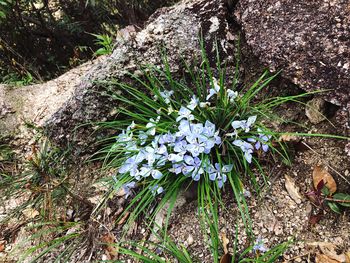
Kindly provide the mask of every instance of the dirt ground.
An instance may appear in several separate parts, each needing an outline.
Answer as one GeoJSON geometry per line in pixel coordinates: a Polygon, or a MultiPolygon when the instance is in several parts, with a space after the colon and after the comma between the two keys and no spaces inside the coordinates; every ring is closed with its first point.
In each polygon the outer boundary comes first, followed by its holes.
{"type": "MultiPolygon", "coordinates": [[[[267,158],[264,164],[269,179],[259,195],[251,187],[247,179],[244,186],[253,194],[247,200],[252,222],[252,230],[255,236],[263,238],[265,245],[269,248],[293,238],[294,242],[277,262],[315,262],[315,255],[326,255],[333,260],[324,262],[345,262],[345,253],[350,251],[350,218],[349,209],[344,209],[341,214],[336,214],[329,209],[323,210],[324,214],[315,221],[315,215],[319,215],[320,209],[304,195],[313,189],[313,168],[318,165],[325,167],[337,183],[337,192],[350,193],[350,158],[345,151],[346,140],[321,138],[317,137],[301,137],[290,141],[292,163],[290,167],[283,164],[278,160],[267,158]],[[286,189],[286,175],[290,178],[294,189],[297,193],[300,200],[296,200],[286,189]]],[[[177,243],[184,246],[201,262],[213,262],[208,245],[208,240],[203,237],[197,213],[197,203],[194,197],[188,198],[185,193],[180,199],[170,219],[168,230],[170,237],[177,243]]],[[[126,205],[122,196],[112,199],[105,211],[109,220],[103,220],[99,217],[93,220],[89,218],[87,225],[89,229],[95,229],[90,233],[95,241],[90,243],[83,242],[84,246],[80,251],[76,251],[71,262],[94,262],[111,258],[112,253],[116,259],[117,255],[98,243],[106,241],[105,228],[118,237],[123,226],[114,224],[111,219],[123,209],[119,208],[126,205]],[[94,250],[88,259],[82,255],[90,250],[94,250]]],[[[220,238],[224,235],[229,239],[228,250],[232,253],[233,244],[237,227],[238,231],[238,251],[244,250],[249,244],[246,232],[236,204],[230,190],[226,188],[223,197],[226,209],[220,211],[219,219],[220,231],[220,238]]],[[[0,262],[13,262],[18,257],[10,253],[14,247],[32,232],[25,228],[26,222],[22,219],[13,219],[11,224],[1,227],[3,235],[10,228],[16,228],[15,235],[11,237],[2,235],[0,241],[0,262]]],[[[306,125],[306,131],[314,133],[325,133],[332,134],[339,133],[339,127],[335,128],[327,121],[323,121],[318,124],[311,124],[305,115],[303,107],[294,107],[285,106],[280,113],[306,125]]],[[[145,225],[141,219],[128,235],[129,239],[146,240],[150,238],[149,231],[145,230],[145,225]]],[[[81,187],[81,195],[85,192],[93,203],[97,203],[102,198],[104,189],[95,187],[87,191],[81,187]]],[[[43,259],[42,262],[53,262],[63,247],[59,247],[43,259]]],[[[82,185],[89,185],[89,177],[94,171],[85,167],[85,175],[81,180],[82,185]]],[[[19,199],[6,202],[7,206],[13,207],[22,201],[19,199]]],[[[132,260],[121,257],[121,262],[136,262],[132,260]]],[[[261,185],[263,181],[262,175],[256,174],[261,185]]],[[[0,214],[5,215],[7,210],[3,207],[0,214]]],[[[291,127],[280,127],[280,129],[287,130],[291,127]]],[[[68,206],[67,211],[74,209],[68,206]]],[[[316,262],[322,262],[319,258],[316,262]]]]}

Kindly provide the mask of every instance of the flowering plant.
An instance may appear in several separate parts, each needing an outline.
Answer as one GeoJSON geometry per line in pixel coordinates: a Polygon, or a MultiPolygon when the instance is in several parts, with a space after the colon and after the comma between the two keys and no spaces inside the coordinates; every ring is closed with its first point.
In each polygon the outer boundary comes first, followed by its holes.
{"type": "Polygon", "coordinates": [[[278,133],[271,131],[268,126],[269,120],[276,120],[276,116],[271,113],[273,108],[288,101],[295,101],[302,95],[255,100],[257,94],[275,78],[266,71],[256,82],[249,86],[240,85],[237,67],[233,78],[226,75],[227,68],[221,68],[219,59],[214,73],[203,50],[201,68],[195,68],[185,63],[185,77],[178,79],[173,76],[165,57],[162,69],[149,65],[142,73],[143,78],[132,75],[135,86],[113,80],[106,83],[111,89],[110,96],[118,102],[118,119],[101,124],[110,130],[117,131],[116,135],[102,141],[107,145],[98,152],[105,158],[105,167],[114,171],[112,184],[116,191],[123,189],[124,197],[129,199],[128,206],[120,216],[120,220],[128,213],[128,219],[130,223],[142,213],[150,217],[151,221],[165,204],[168,203],[167,223],[180,190],[188,188],[192,184],[197,188],[198,211],[202,228],[209,227],[212,254],[214,259],[218,259],[220,242],[218,235],[219,231],[218,207],[224,205],[220,196],[224,189],[231,189],[247,231],[250,237],[254,236],[251,231],[249,214],[245,198],[252,195],[244,186],[243,178],[250,180],[255,190],[259,191],[256,175],[262,176],[266,183],[260,160],[272,154],[278,154],[288,163],[288,155],[283,143],[277,140],[278,133]]]}
{"type": "MultiPolygon", "coordinates": [[[[216,79],[212,77],[212,86],[209,86],[204,101],[196,95],[192,95],[190,100],[183,99],[184,105],[180,104],[175,99],[173,90],[155,90],[152,99],[160,105],[156,111],[159,115],[155,118],[150,117],[146,124],[139,124],[134,121],[116,137],[116,141],[114,145],[114,150],[124,152],[125,159],[117,171],[120,176],[128,176],[132,181],[132,185],[146,179],[153,179],[161,183],[164,177],[178,177],[182,176],[197,181],[206,176],[212,182],[216,182],[218,187],[222,188],[231,174],[233,167],[237,167],[235,160],[232,155],[223,154],[223,150],[230,147],[237,155],[241,154],[243,158],[238,157],[239,161],[252,163],[254,151],[268,152],[271,137],[257,123],[257,115],[253,115],[243,120],[238,116],[229,121],[230,126],[225,128],[215,125],[215,120],[204,117],[203,111],[209,113],[217,107],[215,101],[222,99],[234,105],[241,99],[237,92],[220,85],[216,79]],[[162,118],[166,118],[167,128],[163,127],[162,118]],[[168,116],[160,115],[164,111],[168,116]]],[[[163,193],[164,187],[158,185],[153,187],[153,193],[163,193]]],[[[132,187],[123,187],[129,192],[132,187]]],[[[131,182],[127,182],[125,186],[129,186],[131,182]]],[[[239,173],[235,169],[233,173],[239,173]]]]}

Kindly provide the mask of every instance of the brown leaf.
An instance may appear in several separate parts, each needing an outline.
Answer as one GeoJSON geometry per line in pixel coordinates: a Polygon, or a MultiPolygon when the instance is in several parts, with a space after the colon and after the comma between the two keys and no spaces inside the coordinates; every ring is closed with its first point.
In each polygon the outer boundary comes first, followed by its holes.
{"type": "Polygon", "coordinates": [[[129,211],[126,211],[123,217],[118,221],[117,225],[120,225],[124,223],[128,217],[130,213],[129,211]]]}
{"type": "Polygon", "coordinates": [[[232,259],[232,256],[229,254],[227,253],[223,255],[220,260],[220,263],[231,263],[232,259]]]}
{"type": "Polygon", "coordinates": [[[302,199],[302,197],[299,192],[296,186],[294,181],[290,176],[286,175],[285,176],[285,186],[288,193],[293,200],[298,204],[300,204],[302,199]]]}
{"type": "Polygon", "coordinates": [[[325,185],[329,190],[331,194],[335,193],[337,189],[336,183],[334,179],[323,166],[315,166],[313,172],[312,177],[313,175],[313,184],[315,189],[317,189],[317,185],[323,180],[325,184],[325,185]]]}
{"type": "Polygon", "coordinates": [[[3,252],[5,249],[5,241],[0,241],[0,252],[3,252]]]}
{"type": "Polygon", "coordinates": [[[327,256],[326,255],[317,253],[316,255],[315,262],[318,263],[340,263],[339,261],[332,259],[327,256]]]}
{"type": "Polygon", "coordinates": [[[319,247],[322,253],[326,255],[330,258],[340,262],[345,262],[345,255],[343,254],[338,254],[336,250],[337,246],[329,242],[320,242],[319,245],[319,247]]]}
{"type": "Polygon", "coordinates": [[[229,243],[229,239],[227,237],[225,233],[222,233],[221,235],[222,239],[222,243],[224,251],[225,255],[226,254],[228,253],[228,249],[227,247],[229,243]]]}
{"type": "Polygon", "coordinates": [[[40,213],[36,210],[32,208],[28,207],[30,208],[27,208],[23,210],[22,211],[23,215],[28,219],[32,219],[39,215],[40,213]]]}
{"type": "Polygon", "coordinates": [[[315,226],[323,217],[324,213],[323,215],[323,210],[320,211],[320,212],[315,215],[311,215],[309,219],[309,223],[311,226],[315,226]]]}
{"type": "Polygon", "coordinates": [[[107,233],[101,237],[101,238],[102,243],[105,243],[105,249],[107,253],[107,256],[109,260],[113,260],[117,259],[118,253],[118,249],[117,247],[112,244],[114,244],[116,240],[115,241],[115,236],[111,233],[107,233]]]}
{"type": "Polygon", "coordinates": [[[345,253],[345,263],[350,263],[350,251],[349,251],[345,253]]]}

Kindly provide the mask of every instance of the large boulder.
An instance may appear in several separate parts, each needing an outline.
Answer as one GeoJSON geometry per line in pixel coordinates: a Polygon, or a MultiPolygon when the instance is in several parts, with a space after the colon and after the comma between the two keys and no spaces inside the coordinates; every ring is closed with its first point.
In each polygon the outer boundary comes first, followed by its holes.
{"type": "MultiPolygon", "coordinates": [[[[113,53],[107,59],[90,69],[79,84],[75,86],[74,93],[61,109],[52,116],[45,125],[51,138],[58,144],[64,145],[73,141],[77,148],[84,149],[89,142],[89,135],[93,132],[92,125],[78,128],[80,124],[104,121],[114,117],[116,104],[108,96],[104,96],[106,87],[96,84],[99,81],[113,78],[119,81],[130,81],[127,74],[138,72],[141,65],[150,63],[157,66],[163,66],[161,49],[167,50],[167,58],[174,74],[183,69],[183,60],[190,62],[194,56],[200,56],[200,36],[202,35],[207,52],[214,52],[214,45],[217,39],[221,50],[226,58],[234,53],[230,51],[226,37],[228,28],[225,1],[221,0],[193,0],[191,1],[183,1],[173,7],[160,9],[151,17],[142,31],[126,30],[118,39],[113,53]]],[[[96,134],[93,135],[91,142],[95,139],[96,134]]]]}
{"type": "Polygon", "coordinates": [[[330,102],[350,110],[350,5],[349,1],[339,0],[316,0],[312,1],[296,0],[240,0],[235,11],[235,17],[244,32],[245,38],[252,51],[264,65],[269,67],[273,71],[282,70],[282,76],[305,90],[310,91],[322,89],[333,89],[323,96],[330,102]]]}

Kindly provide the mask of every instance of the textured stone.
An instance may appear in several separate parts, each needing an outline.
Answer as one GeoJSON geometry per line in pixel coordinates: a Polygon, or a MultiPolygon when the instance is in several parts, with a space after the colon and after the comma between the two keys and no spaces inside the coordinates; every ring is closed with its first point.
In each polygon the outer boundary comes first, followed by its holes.
{"type": "Polygon", "coordinates": [[[290,80],[305,90],[310,91],[322,89],[332,89],[332,91],[325,93],[324,98],[330,102],[345,108],[350,109],[350,23],[350,2],[345,0],[316,0],[312,1],[296,0],[240,0],[235,11],[235,17],[244,32],[246,40],[253,52],[259,59],[263,63],[273,71],[282,70],[282,76],[290,80]]]}
{"type": "Polygon", "coordinates": [[[118,38],[114,51],[103,63],[99,63],[87,72],[84,78],[76,87],[73,95],[62,108],[51,117],[46,126],[49,135],[57,144],[64,145],[73,141],[76,145],[85,145],[89,143],[89,136],[93,130],[88,126],[81,128],[77,126],[82,124],[107,120],[113,118],[115,104],[107,96],[103,96],[106,88],[95,83],[113,78],[123,82],[131,81],[128,77],[128,73],[133,73],[137,71],[140,65],[151,64],[161,67],[162,63],[161,48],[165,48],[167,52],[167,58],[174,74],[181,71],[183,64],[182,59],[189,62],[196,56],[200,55],[199,37],[202,33],[207,52],[212,53],[216,39],[220,40],[220,47],[226,58],[234,53],[228,49],[226,38],[228,30],[224,0],[193,0],[191,1],[184,1],[172,7],[159,9],[150,18],[145,28],[141,31],[130,35],[125,39],[118,38]]]}

